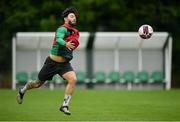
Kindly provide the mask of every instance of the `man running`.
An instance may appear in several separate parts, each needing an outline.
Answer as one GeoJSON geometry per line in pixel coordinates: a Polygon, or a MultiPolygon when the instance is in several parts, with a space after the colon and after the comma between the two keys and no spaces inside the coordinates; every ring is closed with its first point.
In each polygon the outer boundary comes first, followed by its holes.
{"type": "Polygon", "coordinates": [[[68,83],[65,89],[65,92],[63,104],[61,105],[60,106],[59,110],[65,114],[67,115],[71,115],[70,111],[69,110],[69,103],[75,87],[77,81],[75,72],[72,67],[70,61],[73,57],[73,51],[78,47],[79,43],[78,41],[79,37],[79,33],[77,29],[73,28],[74,25],[76,25],[78,14],[77,10],[73,7],[70,7],[65,9],[62,13],[62,17],[64,24],[59,27],[56,32],[55,35],[52,47],[50,53],[51,54],[47,57],[45,62],[43,66],[38,75],[38,80],[27,82],[27,83],[24,87],[19,89],[19,92],[17,96],[17,102],[21,105],[23,101],[23,97],[27,90],[40,87],[42,85],[43,85],[46,80],[52,80],[53,76],[57,74],[58,74],[66,80],[68,81],[68,83]]]}

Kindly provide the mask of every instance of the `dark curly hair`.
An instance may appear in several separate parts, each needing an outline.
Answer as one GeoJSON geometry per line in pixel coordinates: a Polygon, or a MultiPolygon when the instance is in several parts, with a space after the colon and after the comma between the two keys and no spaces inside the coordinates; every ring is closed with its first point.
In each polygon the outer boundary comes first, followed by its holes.
{"type": "Polygon", "coordinates": [[[72,6],[67,8],[62,12],[61,17],[62,19],[68,16],[69,13],[74,13],[77,18],[78,16],[78,12],[76,8],[72,6]]]}

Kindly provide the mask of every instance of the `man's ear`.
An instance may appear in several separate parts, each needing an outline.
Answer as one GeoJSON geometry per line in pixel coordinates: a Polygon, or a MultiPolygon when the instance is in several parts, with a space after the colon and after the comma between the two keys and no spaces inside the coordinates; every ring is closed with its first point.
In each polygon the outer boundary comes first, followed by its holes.
{"type": "Polygon", "coordinates": [[[67,21],[67,17],[66,18],[65,16],[64,21],[67,21]]]}

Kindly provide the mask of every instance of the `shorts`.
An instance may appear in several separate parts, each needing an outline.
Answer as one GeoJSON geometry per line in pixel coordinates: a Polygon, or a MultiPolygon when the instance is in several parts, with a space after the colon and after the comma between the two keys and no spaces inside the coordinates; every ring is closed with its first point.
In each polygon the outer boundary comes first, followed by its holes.
{"type": "Polygon", "coordinates": [[[54,61],[49,57],[47,57],[45,62],[43,66],[38,75],[38,79],[41,81],[52,80],[53,76],[57,74],[59,74],[62,78],[62,75],[66,73],[66,72],[73,71],[74,71],[70,63],[68,62],[63,62],[61,63],[54,61]]]}

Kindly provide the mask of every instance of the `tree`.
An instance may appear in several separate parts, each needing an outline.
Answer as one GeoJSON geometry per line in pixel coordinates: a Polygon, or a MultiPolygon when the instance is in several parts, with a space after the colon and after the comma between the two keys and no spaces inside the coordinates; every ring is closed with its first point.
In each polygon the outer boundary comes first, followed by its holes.
{"type": "Polygon", "coordinates": [[[0,64],[6,64],[1,66],[0,70],[11,70],[11,41],[12,37],[16,32],[21,31],[55,31],[58,25],[60,25],[61,18],[60,17],[62,10],[69,6],[74,6],[78,9],[80,17],[78,19],[79,24],[78,27],[81,31],[137,31],[140,25],[145,23],[149,24],[153,27],[155,31],[167,31],[173,34],[174,43],[173,41],[174,51],[180,51],[180,30],[176,28],[180,26],[180,6],[179,8],[180,2],[177,0],[153,0],[149,1],[143,0],[97,0],[52,0],[40,0],[36,1],[28,0],[0,0],[0,27],[1,31],[0,36],[0,64]]]}

